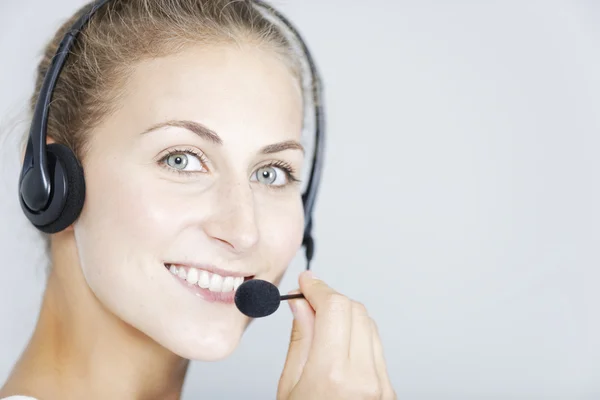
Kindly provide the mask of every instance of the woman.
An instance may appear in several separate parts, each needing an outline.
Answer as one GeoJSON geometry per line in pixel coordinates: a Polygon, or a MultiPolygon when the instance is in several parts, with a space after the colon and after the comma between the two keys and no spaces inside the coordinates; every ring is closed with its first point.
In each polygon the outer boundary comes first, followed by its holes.
{"type": "MultiPolygon", "coordinates": [[[[113,0],[96,12],[80,35],[55,88],[48,124],[48,143],[62,143],[71,149],[84,167],[86,191],[84,207],[75,223],[49,237],[51,266],[38,322],[29,343],[0,392],[0,398],[21,395],[40,399],[179,399],[189,360],[217,361],[232,353],[250,321],[231,303],[236,289],[243,281],[256,278],[278,283],[301,244],[304,225],[300,180],[306,156],[300,143],[304,114],[301,61],[282,28],[268,17],[267,9],[244,0],[113,0]]],[[[299,285],[307,300],[290,300],[294,318],[290,346],[277,391],[279,399],[394,399],[376,327],[363,306],[338,293],[308,272],[299,277],[299,285]]],[[[46,71],[63,35],[85,8],[64,25],[46,48],[46,56],[39,65],[34,105],[46,71]]]]}

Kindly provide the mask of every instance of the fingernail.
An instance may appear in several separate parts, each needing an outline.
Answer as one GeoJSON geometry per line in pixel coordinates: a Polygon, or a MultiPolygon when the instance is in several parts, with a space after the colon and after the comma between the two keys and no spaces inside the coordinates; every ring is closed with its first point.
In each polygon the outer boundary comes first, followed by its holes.
{"type": "Polygon", "coordinates": [[[313,271],[310,270],[306,272],[306,275],[311,279],[318,279],[313,272],[313,271]]]}

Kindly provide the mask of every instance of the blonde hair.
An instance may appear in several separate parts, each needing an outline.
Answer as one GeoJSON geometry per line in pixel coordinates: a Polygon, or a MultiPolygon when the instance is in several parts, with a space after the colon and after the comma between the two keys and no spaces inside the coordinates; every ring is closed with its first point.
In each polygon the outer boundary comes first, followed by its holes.
{"type": "MultiPolygon", "coordinates": [[[[47,131],[48,137],[71,148],[81,161],[86,152],[87,132],[113,111],[128,75],[138,61],[177,53],[189,46],[198,44],[249,43],[259,46],[266,46],[276,52],[299,80],[302,88],[302,62],[292,43],[281,28],[251,0],[112,0],[95,13],[79,35],[57,82],[50,107],[47,131]]],[[[46,47],[43,58],[38,67],[34,94],[30,101],[30,107],[33,112],[42,82],[62,38],[75,21],[90,8],[90,3],[83,7],[64,23],[46,47]]]]}

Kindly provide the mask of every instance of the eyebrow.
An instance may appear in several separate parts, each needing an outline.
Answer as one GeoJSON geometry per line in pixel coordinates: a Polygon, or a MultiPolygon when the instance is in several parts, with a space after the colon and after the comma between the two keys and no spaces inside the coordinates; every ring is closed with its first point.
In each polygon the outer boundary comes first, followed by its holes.
{"type": "Polygon", "coordinates": [[[284,142],[268,145],[262,148],[261,153],[264,154],[270,154],[277,153],[283,151],[292,149],[293,150],[299,150],[305,153],[304,147],[298,142],[293,140],[289,140],[284,142]]]}
{"type": "Polygon", "coordinates": [[[222,145],[222,139],[213,131],[201,124],[193,121],[181,120],[171,120],[156,124],[143,131],[142,134],[145,134],[167,126],[184,128],[196,134],[202,138],[210,141],[218,145],[222,145]]]}
{"type": "MultiPolygon", "coordinates": [[[[170,120],[153,125],[141,133],[146,134],[161,128],[169,126],[183,128],[192,132],[204,139],[219,145],[224,143],[218,134],[205,126],[197,122],[186,120],[170,120]]],[[[299,142],[291,140],[265,146],[259,152],[263,154],[271,154],[281,152],[287,150],[301,150],[304,154],[305,150],[304,147],[299,142]]]]}

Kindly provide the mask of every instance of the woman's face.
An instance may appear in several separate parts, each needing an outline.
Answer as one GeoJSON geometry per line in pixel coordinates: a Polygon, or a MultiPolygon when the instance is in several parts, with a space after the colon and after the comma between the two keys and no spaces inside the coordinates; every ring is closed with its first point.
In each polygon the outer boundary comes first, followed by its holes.
{"type": "Polygon", "coordinates": [[[299,185],[294,180],[300,178],[304,155],[299,143],[302,123],[302,100],[298,82],[274,52],[254,46],[223,46],[190,48],[177,55],[146,61],[136,66],[119,99],[119,109],[110,115],[91,133],[89,149],[83,162],[87,189],[85,206],[74,230],[83,274],[95,296],[110,312],[180,356],[191,359],[213,360],[225,357],[235,348],[248,322],[232,303],[234,288],[243,280],[252,277],[277,283],[301,244],[304,220],[299,185]]]}

